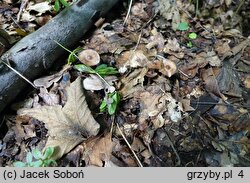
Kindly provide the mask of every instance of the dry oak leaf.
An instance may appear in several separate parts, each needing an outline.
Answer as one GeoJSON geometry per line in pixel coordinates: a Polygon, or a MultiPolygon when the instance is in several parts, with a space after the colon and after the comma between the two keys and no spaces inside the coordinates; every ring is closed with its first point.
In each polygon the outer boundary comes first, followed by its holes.
{"type": "Polygon", "coordinates": [[[82,86],[81,78],[79,76],[70,86],[66,88],[67,96],[67,101],[64,107],[59,105],[51,106],[43,106],[39,108],[25,109],[25,108],[18,111],[18,115],[27,115],[31,117],[35,118],[45,123],[47,130],[48,128],[49,137],[45,148],[50,147],[55,147],[55,152],[52,158],[57,159],[61,158],[65,154],[72,150],[75,146],[85,140],[85,137],[91,136],[95,136],[99,131],[100,125],[96,122],[91,113],[87,105],[82,86]]]}

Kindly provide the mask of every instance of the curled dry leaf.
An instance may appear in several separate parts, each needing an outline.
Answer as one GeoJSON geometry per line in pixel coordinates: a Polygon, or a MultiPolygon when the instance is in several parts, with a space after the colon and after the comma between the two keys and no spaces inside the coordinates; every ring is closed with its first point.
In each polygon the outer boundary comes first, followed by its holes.
{"type": "Polygon", "coordinates": [[[158,32],[156,34],[150,37],[150,41],[146,46],[147,49],[152,49],[150,48],[156,47],[158,52],[162,52],[164,48],[165,39],[164,38],[162,34],[158,32]]]}
{"type": "Polygon", "coordinates": [[[224,101],[227,99],[220,91],[217,80],[216,81],[216,77],[212,68],[208,68],[210,69],[204,69],[201,71],[202,79],[203,79],[205,83],[205,87],[207,91],[221,97],[224,101]]]}
{"type": "Polygon", "coordinates": [[[100,125],[96,122],[91,113],[87,105],[85,97],[83,91],[82,87],[81,78],[79,77],[66,89],[67,97],[67,101],[64,107],[58,105],[52,106],[43,106],[39,108],[25,109],[25,108],[18,111],[18,115],[25,115],[33,117],[45,123],[47,130],[48,128],[49,137],[45,149],[48,147],[55,147],[55,152],[51,158],[58,159],[71,150],[78,144],[83,141],[85,137],[92,136],[96,135],[99,131],[100,125]]]}
{"type": "Polygon", "coordinates": [[[147,5],[142,3],[136,3],[131,9],[132,15],[139,17],[141,19],[146,20],[150,17],[149,16],[144,9],[145,7],[146,9],[147,5]]]}
{"type": "Polygon", "coordinates": [[[120,66],[119,71],[121,73],[125,73],[129,67],[134,68],[143,67],[148,63],[148,59],[144,53],[140,50],[136,51],[127,51],[121,54],[121,55],[117,60],[120,66]]]}
{"type": "Polygon", "coordinates": [[[182,49],[181,49],[177,39],[175,38],[173,39],[168,39],[168,41],[163,50],[164,53],[167,53],[171,55],[175,56],[175,57],[180,59],[184,57],[184,53],[182,51],[182,49]]]}
{"type": "Polygon", "coordinates": [[[148,70],[147,68],[139,68],[141,69],[136,69],[128,75],[126,76],[121,79],[121,86],[122,86],[119,92],[120,92],[124,99],[128,97],[136,91],[141,89],[142,83],[143,85],[144,78],[148,70]]]}
{"type": "Polygon", "coordinates": [[[98,64],[99,64],[100,60],[100,57],[98,53],[94,50],[90,49],[86,49],[86,50],[81,51],[78,55],[79,60],[84,64],[88,66],[94,66],[98,64]]]}
{"type": "Polygon", "coordinates": [[[61,71],[55,74],[48,76],[47,76],[40,78],[37,79],[33,82],[36,87],[40,87],[49,88],[52,84],[57,82],[61,79],[63,74],[71,67],[69,66],[65,66],[61,71]]]}

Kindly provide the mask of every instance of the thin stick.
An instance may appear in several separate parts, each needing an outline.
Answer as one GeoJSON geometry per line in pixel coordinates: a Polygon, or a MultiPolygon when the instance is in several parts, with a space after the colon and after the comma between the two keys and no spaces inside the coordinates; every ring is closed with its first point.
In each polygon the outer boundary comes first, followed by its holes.
{"type": "Polygon", "coordinates": [[[126,17],[124,21],[123,26],[126,25],[128,19],[131,9],[133,0],[130,0],[129,9],[128,9],[126,17]]]}
{"type": "Polygon", "coordinates": [[[28,3],[29,0],[22,0],[19,11],[17,15],[17,22],[21,21],[20,20],[20,18],[24,8],[25,8],[28,3]]]}
{"type": "Polygon", "coordinates": [[[2,61],[0,61],[0,62],[4,64],[10,69],[13,71],[19,76],[23,79],[33,87],[36,89],[38,88],[30,81],[20,73],[8,64],[6,62],[2,61]]]}
{"type": "Polygon", "coordinates": [[[137,43],[133,51],[134,52],[135,52],[139,45],[141,40],[142,34],[142,29],[139,35],[139,39],[138,37],[137,43]]]}
{"type": "Polygon", "coordinates": [[[131,147],[131,146],[124,135],[119,126],[117,122],[116,125],[124,140],[133,154],[137,161],[137,162],[140,167],[144,167],[143,166],[138,157],[131,147]]]}

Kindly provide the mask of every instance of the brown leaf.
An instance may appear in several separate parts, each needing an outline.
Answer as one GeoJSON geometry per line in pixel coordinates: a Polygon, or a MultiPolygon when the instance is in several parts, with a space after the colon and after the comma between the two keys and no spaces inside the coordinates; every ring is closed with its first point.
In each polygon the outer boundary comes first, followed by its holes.
{"type": "Polygon", "coordinates": [[[228,99],[220,92],[217,80],[216,81],[216,77],[212,68],[208,68],[210,69],[202,70],[201,74],[202,72],[202,79],[204,80],[206,89],[207,91],[221,97],[224,100],[228,99]]]}
{"type": "Polygon", "coordinates": [[[103,166],[103,161],[108,162],[110,159],[113,146],[113,142],[111,140],[111,134],[109,134],[99,139],[98,138],[86,144],[86,151],[88,151],[89,152],[86,159],[88,163],[88,165],[101,166],[99,167],[103,166]]]}
{"type": "Polygon", "coordinates": [[[80,76],[66,89],[67,95],[67,101],[64,107],[58,105],[54,106],[44,106],[40,108],[26,109],[19,110],[17,114],[23,115],[27,115],[35,118],[45,123],[47,128],[49,132],[49,137],[45,148],[51,146],[56,148],[56,151],[53,156],[54,159],[58,159],[62,156],[67,153],[71,150],[78,144],[84,140],[83,135],[88,136],[93,136],[97,134],[99,130],[100,125],[96,122],[91,113],[87,105],[83,91],[80,76]]]}
{"type": "Polygon", "coordinates": [[[145,76],[148,70],[147,68],[139,68],[141,69],[136,69],[128,75],[121,79],[121,83],[122,87],[120,91],[120,92],[124,98],[128,97],[133,93],[139,89],[141,88],[140,85],[142,86],[144,79],[145,76]]]}
{"type": "Polygon", "coordinates": [[[37,79],[33,82],[36,87],[42,87],[49,88],[52,84],[57,82],[61,79],[63,74],[71,67],[67,65],[68,66],[66,66],[59,72],[55,74],[48,76],[47,76],[40,78],[37,79]]]}

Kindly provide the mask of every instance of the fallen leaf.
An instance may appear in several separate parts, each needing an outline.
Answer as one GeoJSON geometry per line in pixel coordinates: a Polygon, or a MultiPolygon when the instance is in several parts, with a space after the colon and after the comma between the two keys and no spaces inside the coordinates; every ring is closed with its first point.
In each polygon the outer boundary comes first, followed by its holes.
{"type": "Polygon", "coordinates": [[[180,59],[184,57],[184,53],[182,51],[182,49],[181,49],[177,39],[175,38],[173,39],[168,39],[168,41],[164,48],[163,52],[166,53],[171,54],[169,55],[174,55],[175,57],[180,59]]]}
{"type": "Polygon", "coordinates": [[[48,90],[45,88],[40,88],[40,92],[39,95],[42,99],[45,104],[50,106],[57,105],[59,104],[60,100],[60,96],[52,90],[49,93],[48,90]]]}
{"type": "Polygon", "coordinates": [[[129,96],[136,91],[141,88],[142,84],[143,84],[144,78],[148,70],[147,68],[139,68],[141,69],[136,69],[132,72],[126,76],[121,79],[121,84],[122,86],[120,90],[121,95],[125,98],[129,96]]]}
{"type": "Polygon", "coordinates": [[[18,115],[27,115],[37,119],[45,123],[48,130],[49,136],[45,149],[48,147],[55,147],[55,152],[53,156],[54,159],[58,159],[71,150],[78,144],[84,140],[84,137],[93,136],[97,134],[99,130],[100,126],[95,120],[91,114],[86,102],[82,87],[81,78],[79,77],[66,89],[67,95],[67,101],[64,107],[58,105],[54,106],[43,106],[39,108],[26,109],[22,109],[18,111],[18,115]]]}
{"type": "Polygon", "coordinates": [[[176,3],[174,1],[168,0],[158,0],[159,4],[160,14],[167,20],[172,20],[172,29],[175,30],[176,30],[180,22],[180,18],[179,9],[177,7],[176,3]]]}
{"type": "Polygon", "coordinates": [[[66,71],[71,67],[69,66],[64,67],[60,72],[59,72],[55,74],[48,76],[47,76],[40,78],[37,79],[33,82],[36,87],[43,87],[48,88],[54,83],[58,82],[62,77],[62,76],[65,72],[66,71]]]}
{"type": "Polygon", "coordinates": [[[155,35],[151,36],[150,35],[149,42],[146,46],[146,48],[150,50],[151,49],[154,47],[156,47],[158,52],[162,52],[164,48],[165,39],[164,38],[161,33],[157,32],[155,35]]]}
{"type": "Polygon", "coordinates": [[[148,64],[148,59],[146,55],[140,50],[136,51],[126,51],[123,53],[121,55],[117,60],[118,64],[120,65],[119,67],[119,71],[120,73],[124,73],[126,72],[128,68],[137,68],[146,66],[147,62],[148,64]]]}
{"type": "Polygon", "coordinates": [[[111,139],[111,135],[110,133],[101,138],[97,138],[91,141],[86,144],[86,150],[87,154],[85,158],[85,161],[86,159],[88,165],[92,165],[102,167],[105,161],[105,165],[106,163],[106,162],[110,161],[110,160],[112,149],[114,145],[111,139]]]}
{"type": "Polygon", "coordinates": [[[212,68],[208,68],[210,69],[203,69],[201,73],[202,77],[202,79],[203,79],[205,83],[205,87],[207,91],[216,95],[220,97],[225,101],[227,99],[220,91],[217,80],[216,81],[216,77],[212,68]]]}
{"type": "Polygon", "coordinates": [[[136,4],[132,6],[131,11],[131,13],[135,16],[139,17],[140,19],[147,20],[149,17],[145,10],[143,9],[147,7],[147,5],[143,3],[136,3],[136,4]]]}
{"type": "Polygon", "coordinates": [[[240,82],[239,75],[234,69],[234,68],[231,63],[227,62],[224,62],[223,66],[220,71],[220,72],[216,78],[216,79],[218,82],[219,90],[224,94],[229,95],[235,97],[242,97],[242,89],[240,86],[240,82]]]}
{"type": "Polygon", "coordinates": [[[51,4],[50,6],[48,1],[43,1],[45,2],[37,3],[28,7],[27,9],[31,11],[32,10],[33,10],[39,13],[40,14],[42,14],[46,12],[51,10],[52,8],[51,4]]]}

